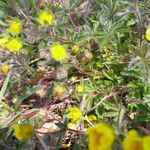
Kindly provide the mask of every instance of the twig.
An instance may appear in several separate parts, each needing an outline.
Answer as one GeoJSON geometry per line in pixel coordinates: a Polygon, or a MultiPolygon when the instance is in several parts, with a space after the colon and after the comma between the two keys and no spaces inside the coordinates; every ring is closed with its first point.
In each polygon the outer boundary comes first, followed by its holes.
{"type": "Polygon", "coordinates": [[[35,130],[36,133],[43,134],[55,134],[61,132],[67,131],[67,130],[78,133],[79,134],[84,134],[84,131],[80,130],[77,130],[68,128],[64,125],[65,128],[55,131],[49,132],[41,132],[37,130],[35,130]]]}
{"type": "Polygon", "coordinates": [[[150,131],[141,126],[132,119],[130,118],[128,114],[125,114],[126,118],[131,122],[132,122],[133,125],[145,134],[148,135],[150,135],[150,131]]]}
{"type": "Polygon", "coordinates": [[[60,130],[49,132],[41,132],[37,130],[35,130],[36,133],[43,134],[56,134],[57,133],[67,131],[64,129],[60,129],[60,130]]]}
{"type": "Polygon", "coordinates": [[[20,13],[29,21],[31,22],[30,18],[20,9],[19,8],[20,13]]]}
{"type": "Polygon", "coordinates": [[[73,21],[69,13],[68,17],[72,25],[76,28],[76,26],[73,21]]]}
{"type": "Polygon", "coordinates": [[[85,106],[86,102],[87,95],[85,94],[84,93],[81,104],[80,105],[80,110],[83,111],[84,111],[85,106]]]}
{"type": "Polygon", "coordinates": [[[44,150],[50,150],[48,146],[47,146],[43,140],[38,134],[37,132],[36,136],[40,142],[44,150]]]}
{"type": "MultiPolygon", "coordinates": [[[[81,82],[81,79],[78,79],[72,82],[70,80],[68,83],[74,84],[77,83],[81,82]]],[[[92,78],[96,80],[98,79],[101,79],[103,77],[101,76],[96,76],[92,78]]],[[[87,81],[92,79],[88,77],[87,78],[83,78],[82,81],[87,81]]]]}
{"type": "Polygon", "coordinates": [[[62,124],[64,128],[63,128],[60,130],[52,132],[46,133],[41,132],[37,131],[36,132],[43,134],[51,134],[63,131],[69,130],[70,131],[75,132],[79,134],[83,134],[85,132],[80,130],[71,129],[67,127],[65,127],[67,126],[63,124],[65,123],[63,123],[59,120],[55,118],[51,119],[49,119],[45,122],[59,121],[58,122],[62,124]]]}
{"type": "Polygon", "coordinates": [[[80,130],[76,130],[68,128],[67,129],[67,130],[78,133],[79,134],[84,134],[84,131],[80,130]]]}
{"type": "Polygon", "coordinates": [[[29,66],[34,64],[38,62],[39,61],[44,60],[44,58],[37,58],[33,60],[31,60],[31,62],[27,65],[29,66]]]}
{"type": "Polygon", "coordinates": [[[118,92],[112,92],[108,95],[101,99],[102,100],[98,102],[95,106],[90,109],[84,112],[86,113],[86,114],[94,110],[104,101],[118,94],[120,92],[116,91],[118,92]]]}

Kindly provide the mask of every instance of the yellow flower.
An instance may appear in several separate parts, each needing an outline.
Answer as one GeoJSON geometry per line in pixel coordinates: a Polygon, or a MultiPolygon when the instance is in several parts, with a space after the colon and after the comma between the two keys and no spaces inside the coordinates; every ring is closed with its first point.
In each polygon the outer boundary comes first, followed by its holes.
{"type": "Polygon", "coordinates": [[[2,36],[4,37],[0,37],[0,47],[5,47],[8,41],[9,41],[9,37],[7,36],[2,36]]]}
{"type": "Polygon", "coordinates": [[[124,139],[123,144],[123,149],[126,150],[142,150],[143,149],[142,146],[142,141],[141,136],[140,138],[138,134],[135,130],[131,130],[130,132],[129,130],[127,137],[124,139]]]}
{"type": "Polygon", "coordinates": [[[67,54],[65,46],[61,45],[57,43],[55,43],[52,47],[50,51],[51,54],[53,58],[57,61],[59,61],[67,59],[68,55],[67,57],[67,54]]]}
{"type": "Polygon", "coordinates": [[[38,16],[38,21],[40,25],[51,25],[54,21],[54,16],[52,12],[44,11],[40,11],[39,15],[38,16]]]}
{"type": "Polygon", "coordinates": [[[63,86],[56,86],[54,89],[55,94],[58,96],[62,96],[64,94],[65,90],[63,86]]]}
{"type": "Polygon", "coordinates": [[[79,85],[76,86],[76,90],[78,93],[82,93],[84,90],[83,86],[79,85]]]}
{"type": "Polygon", "coordinates": [[[147,136],[143,137],[142,141],[143,145],[143,150],[149,150],[150,146],[150,136],[147,136]]]}
{"type": "Polygon", "coordinates": [[[13,127],[16,138],[21,141],[24,140],[30,139],[32,137],[34,129],[33,129],[32,125],[25,123],[27,124],[14,124],[13,127]]]}
{"type": "Polygon", "coordinates": [[[79,48],[77,45],[74,45],[72,48],[73,51],[76,52],[80,49],[79,48]]]}
{"type": "Polygon", "coordinates": [[[75,129],[76,127],[76,122],[69,122],[67,126],[67,127],[71,129],[75,129]]]}
{"type": "Polygon", "coordinates": [[[142,138],[142,136],[141,138],[135,130],[130,130],[128,133],[127,137],[124,139],[123,144],[123,149],[126,150],[149,150],[150,140],[150,136],[146,136],[142,138]]]}
{"type": "Polygon", "coordinates": [[[8,73],[10,69],[9,64],[5,63],[4,62],[1,66],[0,71],[1,69],[1,73],[2,71],[5,75],[6,74],[8,73]]]}
{"type": "Polygon", "coordinates": [[[69,149],[71,147],[71,143],[70,142],[67,144],[62,144],[62,148],[65,149],[69,149]]]}
{"type": "Polygon", "coordinates": [[[82,112],[76,107],[72,107],[68,109],[67,112],[67,118],[71,120],[71,123],[75,123],[79,120],[80,120],[82,116],[82,112]]]}
{"type": "Polygon", "coordinates": [[[22,30],[22,24],[20,20],[18,19],[14,20],[9,20],[8,23],[9,27],[7,31],[12,34],[18,35],[22,30]]]}
{"type": "Polygon", "coordinates": [[[150,26],[149,26],[146,31],[146,32],[145,36],[148,41],[150,41],[150,26]]]}
{"type": "Polygon", "coordinates": [[[113,130],[108,126],[107,125],[103,123],[100,123],[88,129],[87,128],[86,135],[88,135],[89,145],[89,150],[112,150],[113,148],[113,143],[115,138],[113,130]]]}
{"type": "Polygon", "coordinates": [[[20,51],[22,47],[22,42],[20,40],[13,38],[6,44],[6,48],[12,52],[20,52],[20,51]]]}
{"type": "Polygon", "coordinates": [[[98,118],[94,115],[90,115],[87,117],[90,122],[96,121],[97,119],[98,118]]]}

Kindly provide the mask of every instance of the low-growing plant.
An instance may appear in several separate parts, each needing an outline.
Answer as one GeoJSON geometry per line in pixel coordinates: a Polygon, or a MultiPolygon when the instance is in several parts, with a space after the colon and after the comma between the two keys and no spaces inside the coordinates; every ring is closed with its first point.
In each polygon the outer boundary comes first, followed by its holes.
{"type": "Polygon", "coordinates": [[[149,126],[150,118],[150,1],[148,0],[61,0],[0,0],[0,88],[0,149],[7,150],[39,150],[43,149],[48,150],[114,150],[149,150],[150,144],[150,130],[149,126]]]}

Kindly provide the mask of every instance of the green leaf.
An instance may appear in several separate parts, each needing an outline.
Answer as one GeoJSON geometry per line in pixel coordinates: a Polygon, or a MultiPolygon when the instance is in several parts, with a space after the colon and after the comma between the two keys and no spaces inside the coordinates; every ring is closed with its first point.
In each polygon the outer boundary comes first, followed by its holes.
{"type": "Polygon", "coordinates": [[[125,110],[126,109],[122,108],[121,109],[118,116],[118,127],[121,128],[123,119],[124,118],[125,110]]]}
{"type": "Polygon", "coordinates": [[[42,89],[42,86],[38,85],[36,86],[35,86],[31,88],[30,88],[24,93],[20,96],[15,104],[15,110],[16,112],[19,108],[22,102],[27,98],[32,95],[37,91],[42,89]]]}
{"type": "MultiPolygon", "coordinates": [[[[0,21],[0,26],[6,26],[6,23],[1,20],[0,21]]],[[[0,16],[1,18],[1,14],[0,16]]]]}
{"type": "Polygon", "coordinates": [[[45,47],[45,42],[44,41],[40,41],[39,46],[38,44],[38,49],[46,48],[45,47]]]}
{"type": "Polygon", "coordinates": [[[81,148],[79,144],[77,143],[75,143],[73,150],[81,150],[81,148]]]}
{"type": "Polygon", "coordinates": [[[111,104],[107,102],[103,102],[103,107],[104,105],[105,109],[110,110],[118,111],[118,108],[114,108],[116,107],[111,104]]]}
{"type": "Polygon", "coordinates": [[[112,76],[109,72],[103,71],[103,75],[110,80],[114,81],[112,80],[114,79],[110,76],[112,76]]]}
{"type": "Polygon", "coordinates": [[[105,112],[107,113],[103,113],[103,117],[117,117],[118,116],[118,112],[105,112]]]}
{"type": "Polygon", "coordinates": [[[0,102],[2,102],[2,99],[5,93],[10,79],[11,73],[12,72],[9,72],[5,80],[0,92],[0,102]]]}
{"type": "Polygon", "coordinates": [[[59,122],[60,123],[55,123],[55,125],[61,129],[63,129],[65,127],[63,123],[59,122]]]}
{"type": "Polygon", "coordinates": [[[29,11],[30,7],[31,4],[29,0],[18,0],[19,5],[26,11],[29,11]]]}
{"type": "Polygon", "coordinates": [[[61,142],[64,136],[65,132],[60,132],[59,136],[56,142],[56,148],[54,149],[59,150],[60,150],[61,146],[61,142]]]}

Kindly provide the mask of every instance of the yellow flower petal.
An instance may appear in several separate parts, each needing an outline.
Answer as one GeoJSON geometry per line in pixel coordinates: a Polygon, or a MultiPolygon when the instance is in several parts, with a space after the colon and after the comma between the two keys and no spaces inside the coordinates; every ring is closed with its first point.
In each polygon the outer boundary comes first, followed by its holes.
{"type": "Polygon", "coordinates": [[[76,86],[76,90],[78,93],[82,93],[84,90],[83,86],[79,85],[76,86]]]}
{"type": "Polygon", "coordinates": [[[150,41],[150,34],[147,34],[145,35],[147,40],[150,41]]]}
{"type": "Polygon", "coordinates": [[[86,134],[87,136],[88,134],[89,146],[89,150],[112,150],[113,148],[113,143],[115,138],[113,130],[110,127],[103,123],[100,123],[96,125],[87,129],[86,134]]]}
{"type": "Polygon", "coordinates": [[[149,26],[146,31],[146,34],[150,34],[150,26],[149,26]]]}
{"type": "Polygon", "coordinates": [[[75,52],[79,51],[79,47],[76,45],[75,44],[72,48],[73,51],[75,52]]]}
{"type": "Polygon", "coordinates": [[[142,138],[143,148],[143,150],[149,150],[150,148],[150,136],[146,136],[142,138]]]}
{"type": "Polygon", "coordinates": [[[20,32],[21,34],[22,28],[22,24],[20,20],[18,19],[14,20],[9,20],[8,22],[9,28],[7,30],[8,32],[13,34],[18,35],[20,32]]]}
{"type": "Polygon", "coordinates": [[[148,41],[150,41],[150,26],[149,26],[146,31],[146,32],[145,36],[148,41]]]}
{"type": "Polygon", "coordinates": [[[1,73],[2,71],[5,75],[6,74],[9,72],[10,68],[9,64],[5,63],[4,62],[1,66],[0,71],[1,69],[1,73]]]}
{"type": "Polygon", "coordinates": [[[61,146],[65,149],[67,149],[71,147],[71,144],[69,142],[68,144],[64,144],[61,146]]]}
{"type": "Polygon", "coordinates": [[[21,125],[17,124],[14,124],[13,127],[16,138],[21,141],[24,140],[30,139],[32,137],[34,129],[33,131],[33,129],[32,125],[28,124],[19,124],[21,125]]]}
{"type": "Polygon", "coordinates": [[[20,51],[22,47],[22,42],[20,40],[16,39],[12,38],[14,39],[12,39],[7,43],[6,48],[12,52],[20,52],[20,51]]]}
{"type": "Polygon", "coordinates": [[[19,124],[14,124],[13,127],[15,135],[18,140],[22,140],[21,132],[19,124]]]}
{"type": "Polygon", "coordinates": [[[67,59],[68,55],[67,57],[67,54],[65,46],[61,45],[57,43],[55,43],[52,47],[50,51],[51,54],[53,58],[57,61],[59,61],[67,59]]]}
{"type": "Polygon", "coordinates": [[[89,117],[88,115],[88,120],[92,122],[97,120],[97,117],[94,115],[90,115],[89,117]]]}
{"type": "Polygon", "coordinates": [[[123,150],[144,150],[142,144],[142,139],[135,130],[130,130],[128,133],[127,137],[124,139],[123,144],[123,150]]]}
{"type": "Polygon", "coordinates": [[[41,25],[51,25],[54,21],[54,16],[52,12],[44,11],[40,11],[39,15],[38,16],[38,23],[41,25]]]}
{"type": "Polygon", "coordinates": [[[70,119],[72,124],[76,123],[77,121],[81,119],[82,115],[82,112],[80,111],[81,110],[76,107],[72,107],[68,109],[67,112],[67,118],[70,119]]]}
{"type": "Polygon", "coordinates": [[[0,47],[5,47],[8,41],[9,41],[9,37],[7,36],[2,36],[4,37],[0,37],[0,47]]]}

